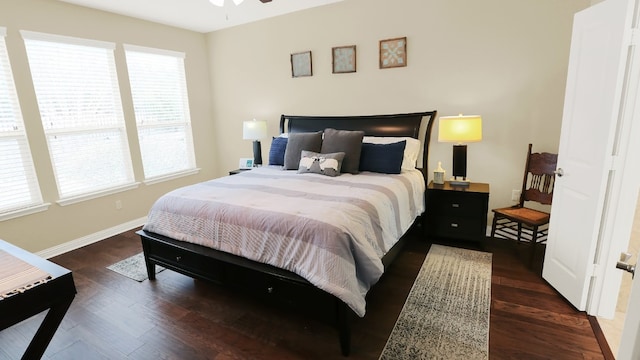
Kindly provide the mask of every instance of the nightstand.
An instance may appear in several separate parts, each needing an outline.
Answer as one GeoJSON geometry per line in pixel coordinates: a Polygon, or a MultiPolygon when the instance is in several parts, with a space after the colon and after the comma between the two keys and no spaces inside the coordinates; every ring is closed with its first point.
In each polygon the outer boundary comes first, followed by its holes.
{"type": "Polygon", "coordinates": [[[472,183],[468,186],[452,186],[448,181],[441,185],[430,182],[426,191],[427,234],[432,237],[465,240],[482,241],[486,235],[489,193],[489,184],[481,183],[472,183]]]}
{"type": "Polygon", "coordinates": [[[233,175],[241,173],[245,171],[248,171],[252,169],[237,169],[235,170],[229,171],[229,175],[233,175]]]}

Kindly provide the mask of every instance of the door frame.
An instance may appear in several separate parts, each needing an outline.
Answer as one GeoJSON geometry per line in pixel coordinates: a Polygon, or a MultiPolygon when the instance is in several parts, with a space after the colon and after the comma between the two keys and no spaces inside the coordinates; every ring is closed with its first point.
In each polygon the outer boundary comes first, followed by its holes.
{"type": "MultiPolygon", "coordinates": [[[[623,360],[640,358],[640,308],[631,306],[628,309],[628,313],[625,319],[621,340],[618,353],[616,355],[618,359],[623,360]]],[[[640,303],[640,275],[639,278],[634,278],[632,282],[632,288],[628,304],[636,304],[640,303]]]]}

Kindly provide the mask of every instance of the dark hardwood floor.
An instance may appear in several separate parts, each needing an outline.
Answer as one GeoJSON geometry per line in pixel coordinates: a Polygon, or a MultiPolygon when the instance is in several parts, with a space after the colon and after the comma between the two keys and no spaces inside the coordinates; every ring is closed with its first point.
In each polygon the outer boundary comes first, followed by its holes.
{"type": "MultiPolygon", "coordinates": [[[[141,251],[140,239],[131,231],[51,259],[55,262],[72,270],[78,291],[78,295],[45,354],[45,359],[217,359],[341,359],[336,330],[325,321],[312,305],[306,310],[265,302],[243,293],[217,285],[191,279],[171,271],[159,272],[156,281],[138,283],[105,268],[111,264],[141,251]]],[[[506,241],[485,241],[483,250],[493,252],[492,297],[490,324],[490,359],[604,359],[586,315],[572,308],[537,273],[526,266],[528,253],[526,246],[517,247],[506,241]]],[[[368,296],[367,316],[353,320],[351,359],[378,359],[430,245],[421,236],[419,231],[414,231],[409,242],[394,264],[368,296]]],[[[43,317],[39,315],[0,333],[0,359],[19,359],[43,317]]],[[[477,249],[477,243],[448,244],[477,249]]]]}

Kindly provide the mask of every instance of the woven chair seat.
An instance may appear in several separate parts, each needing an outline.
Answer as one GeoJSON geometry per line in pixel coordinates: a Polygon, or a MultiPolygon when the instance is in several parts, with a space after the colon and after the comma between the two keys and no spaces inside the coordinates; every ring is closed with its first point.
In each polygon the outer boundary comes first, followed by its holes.
{"type": "Polygon", "coordinates": [[[521,222],[528,225],[541,225],[545,224],[549,222],[550,214],[548,213],[524,207],[509,207],[511,208],[494,209],[493,212],[510,219],[514,221],[521,222]]]}

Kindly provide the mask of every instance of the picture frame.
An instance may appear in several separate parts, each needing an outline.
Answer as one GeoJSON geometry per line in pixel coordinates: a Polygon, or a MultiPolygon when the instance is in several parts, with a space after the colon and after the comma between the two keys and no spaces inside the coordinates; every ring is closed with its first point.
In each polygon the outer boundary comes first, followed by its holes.
{"type": "Polygon", "coordinates": [[[407,67],[407,38],[404,37],[390,39],[380,40],[379,45],[379,68],[381,69],[399,67],[407,67]]]}
{"type": "Polygon", "coordinates": [[[348,46],[332,47],[332,63],[333,73],[349,73],[356,72],[356,45],[352,45],[348,46]]]}
{"type": "Polygon", "coordinates": [[[252,158],[240,158],[239,164],[239,168],[242,169],[249,169],[253,168],[254,164],[254,159],[252,158]]]}
{"type": "Polygon", "coordinates": [[[312,76],[312,60],[311,51],[304,51],[306,52],[292,53],[290,59],[291,63],[292,75],[293,78],[299,77],[312,76]]]}

